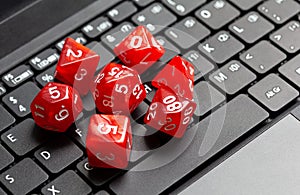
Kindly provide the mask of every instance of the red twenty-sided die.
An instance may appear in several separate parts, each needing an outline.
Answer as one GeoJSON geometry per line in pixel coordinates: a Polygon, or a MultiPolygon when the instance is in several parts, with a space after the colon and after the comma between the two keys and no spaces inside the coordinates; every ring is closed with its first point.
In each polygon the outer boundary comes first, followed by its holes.
{"type": "Polygon", "coordinates": [[[91,90],[93,93],[96,105],[99,111],[106,114],[123,114],[127,115],[135,110],[140,103],[145,99],[146,95],[145,89],[143,85],[137,72],[134,70],[123,65],[118,64],[114,63],[110,63],[100,72],[94,81],[93,86],[91,90]]]}
{"type": "Polygon", "coordinates": [[[117,168],[121,169],[127,167],[131,150],[132,140],[130,121],[128,117],[120,115],[104,115],[96,114],[91,117],[86,140],[86,146],[89,164],[94,167],[109,168],[117,168]]]}
{"type": "Polygon", "coordinates": [[[72,86],[77,89],[79,93],[83,95],[87,94],[89,90],[89,86],[93,79],[98,63],[101,57],[93,51],[86,47],[78,43],[71,38],[67,38],[61,53],[60,58],[56,67],[55,78],[66,84],[72,86]]]}
{"type": "Polygon", "coordinates": [[[78,92],[74,89],[68,85],[51,82],[46,85],[37,95],[31,104],[31,109],[32,115],[37,125],[45,129],[54,131],[63,132],[67,130],[68,128],[75,120],[81,112],[83,108],[81,99],[78,92]]]}
{"type": "Polygon", "coordinates": [[[174,93],[172,89],[167,87],[163,86],[158,89],[146,114],[144,119],[144,123],[154,128],[172,136],[179,138],[181,138],[184,134],[196,108],[196,103],[186,98],[181,97],[174,93]]]}
{"type": "Polygon", "coordinates": [[[152,81],[152,85],[156,87],[156,88],[160,88],[161,85],[164,85],[172,89],[176,94],[189,99],[191,100],[193,99],[194,77],[194,66],[186,60],[179,56],[175,56],[163,69],[152,81]]]}
{"type": "Polygon", "coordinates": [[[123,63],[129,67],[134,69],[140,74],[141,74],[160,58],[165,52],[164,48],[160,45],[149,31],[143,26],[139,26],[134,30],[118,45],[114,49],[115,54],[119,57],[123,63]]]}

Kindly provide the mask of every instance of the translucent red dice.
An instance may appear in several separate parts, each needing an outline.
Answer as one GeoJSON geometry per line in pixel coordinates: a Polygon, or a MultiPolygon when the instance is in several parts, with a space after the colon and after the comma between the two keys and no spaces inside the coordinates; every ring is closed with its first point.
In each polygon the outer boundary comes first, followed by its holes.
{"type": "Polygon", "coordinates": [[[175,56],[160,72],[152,81],[152,85],[157,88],[160,88],[161,84],[171,88],[176,94],[181,96],[192,100],[193,99],[194,77],[194,66],[186,60],[183,58],[179,56],[175,56]]]}
{"type": "Polygon", "coordinates": [[[99,111],[106,114],[123,114],[127,115],[136,109],[139,104],[144,100],[146,96],[146,92],[144,87],[137,72],[134,70],[122,65],[114,63],[110,63],[100,72],[94,81],[91,91],[92,90],[95,101],[96,106],[99,111]]]}
{"type": "Polygon", "coordinates": [[[60,132],[65,132],[68,128],[75,120],[81,112],[83,108],[81,100],[79,94],[76,90],[69,86],[64,84],[60,84],[51,82],[46,85],[37,95],[31,104],[31,109],[32,115],[37,125],[45,129],[60,132]]]}
{"type": "Polygon", "coordinates": [[[86,140],[86,148],[88,157],[89,165],[94,167],[107,168],[116,168],[123,169],[127,167],[131,150],[132,140],[130,121],[128,117],[120,115],[104,115],[96,114],[91,117],[86,140]]]}
{"type": "Polygon", "coordinates": [[[136,70],[140,74],[141,74],[160,58],[165,52],[164,48],[160,45],[149,31],[143,26],[139,26],[134,30],[118,45],[114,48],[114,52],[125,65],[136,70]]]}
{"type": "Polygon", "coordinates": [[[89,85],[92,81],[97,67],[100,59],[100,56],[93,51],[86,47],[78,43],[71,38],[67,38],[61,53],[60,58],[56,67],[55,78],[66,84],[72,86],[77,89],[80,94],[83,95],[87,94],[89,90],[89,85]]]}
{"type": "Polygon", "coordinates": [[[188,125],[191,120],[194,113],[196,107],[196,103],[189,99],[180,96],[175,93],[172,89],[165,86],[163,86],[158,89],[146,114],[144,119],[144,123],[154,128],[172,136],[179,138],[181,138],[184,134],[188,125]]]}

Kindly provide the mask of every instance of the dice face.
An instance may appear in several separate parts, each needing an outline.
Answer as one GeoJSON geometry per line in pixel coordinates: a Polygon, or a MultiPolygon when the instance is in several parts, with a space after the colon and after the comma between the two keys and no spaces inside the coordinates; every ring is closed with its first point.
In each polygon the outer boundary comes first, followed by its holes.
{"type": "Polygon", "coordinates": [[[128,117],[120,115],[104,115],[96,114],[91,117],[86,140],[86,145],[89,163],[92,167],[109,168],[117,168],[122,169],[127,167],[131,150],[132,141],[131,128],[130,121],[128,117]]]}
{"type": "Polygon", "coordinates": [[[193,99],[194,77],[194,69],[193,65],[186,60],[179,56],[175,56],[163,69],[152,81],[152,85],[157,88],[159,88],[163,85],[164,85],[171,88],[179,96],[187,98],[191,100],[193,99]]]}
{"type": "Polygon", "coordinates": [[[78,43],[71,38],[67,38],[61,53],[60,58],[57,65],[55,74],[55,78],[66,84],[71,86],[78,90],[81,95],[86,95],[90,89],[87,87],[92,81],[97,67],[100,59],[100,56],[88,48],[78,43]]]}
{"type": "Polygon", "coordinates": [[[179,138],[181,138],[184,134],[188,125],[191,120],[193,115],[196,108],[196,103],[188,99],[179,96],[171,89],[167,87],[163,86],[164,87],[159,88],[156,93],[150,106],[145,116],[144,120],[145,124],[146,124],[154,128],[172,136],[179,138]]]}
{"type": "Polygon", "coordinates": [[[83,108],[81,100],[79,94],[76,90],[69,86],[64,84],[60,84],[51,82],[46,85],[37,95],[31,104],[31,109],[32,115],[37,125],[45,129],[60,132],[65,132],[68,128],[75,120],[81,112],[83,108]]]}
{"type": "Polygon", "coordinates": [[[114,48],[114,52],[125,65],[136,70],[140,74],[141,74],[160,58],[164,54],[165,50],[156,40],[150,32],[143,26],[138,26],[135,30],[130,33],[121,43],[114,48]]]}
{"type": "Polygon", "coordinates": [[[122,114],[127,115],[134,111],[141,102],[145,99],[146,95],[145,89],[143,85],[137,72],[123,65],[118,64],[114,63],[110,63],[101,71],[94,81],[91,90],[93,94],[97,108],[101,112],[107,114],[122,114]]]}

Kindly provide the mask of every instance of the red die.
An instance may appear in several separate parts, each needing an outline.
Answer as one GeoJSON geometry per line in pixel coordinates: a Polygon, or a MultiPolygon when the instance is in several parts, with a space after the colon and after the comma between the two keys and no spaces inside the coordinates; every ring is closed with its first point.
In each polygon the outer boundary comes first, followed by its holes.
{"type": "Polygon", "coordinates": [[[152,85],[157,88],[160,88],[161,85],[164,85],[174,90],[175,93],[183,97],[187,98],[191,100],[193,99],[194,75],[194,66],[186,60],[179,56],[175,56],[164,68],[152,81],[152,85]]]}
{"type": "Polygon", "coordinates": [[[31,104],[31,109],[32,115],[37,125],[38,125],[45,129],[50,130],[61,132],[66,131],[68,127],[72,124],[81,112],[83,108],[81,99],[78,92],[71,87],[67,85],[55,83],[51,82],[46,85],[37,95],[31,104]]]}
{"type": "Polygon", "coordinates": [[[123,63],[129,67],[134,69],[140,74],[141,74],[160,58],[165,52],[164,48],[160,45],[149,31],[143,26],[138,26],[135,30],[130,33],[121,43],[114,48],[115,54],[120,58],[123,63]]]}
{"type": "Polygon", "coordinates": [[[86,140],[87,156],[88,154],[89,165],[96,167],[107,168],[126,168],[128,164],[130,152],[131,152],[132,139],[130,121],[128,117],[120,115],[104,115],[96,114],[91,117],[86,140]]]}
{"type": "Polygon", "coordinates": [[[123,114],[127,115],[136,109],[139,104],[145,99],[146,95],[145,89],[143,85],[137,72],[123,65],[118,64],[114,63],[110,63],[101,71],[94,81],[93,85],[92,90],[97,107],[100,112],[107,114],[123,114]]]}
{"type": "Polygon", "coordinates": [[[158,89],[146,114],[144,120],[145,123],[150,126],[163,132],[178,138],[180,138],[183,136],[196,108],[196,103],[188,99],[179,96],[173,92],[173,90],[165,86],[158,89]]]}
{"type": "Polygon", "coordinates": [[[84,95],[88,93],[89,89],[87,86],[92,82],[98,63],[101,57],[93,51],[86,47],[78,43],[71,38],[67,38],[61,53],[60,58],[57,65],[55,74],[55,78],[77,89],[80,94],[84,95]]]}

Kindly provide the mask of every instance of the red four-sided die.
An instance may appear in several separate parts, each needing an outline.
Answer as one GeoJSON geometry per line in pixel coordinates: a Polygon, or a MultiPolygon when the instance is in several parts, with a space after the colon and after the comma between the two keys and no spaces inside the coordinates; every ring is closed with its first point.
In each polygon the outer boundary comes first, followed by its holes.
{"type": "Polygon", "coordinates": [[[157,88],[159,88],[163,85],[164,85],[172,89],[176,94],[181,96],[192,100],[193,99],[194,77],[194,66],[186,60],[179,56],[175,56],[163,69],[152,81],[152,85],[157,88]]]}
{"type": "Polygon", "coordinates": [[[100,59],[100,56],[93,51],[86,47],[78,43],[71,38],[67,38],[61,53],[60,58],[57,65],[55,74],[55,78],[66,84],[67,84],[77,89],[80,94],[85,95],[89,92],[89,85],[92,81],[97,67],[100,59]]]}
{"type": "Polygon", "coordinates": [[[141,74],[160,58],[165,52],[164,48],[160,45],[149,31],[143,26],[139,26],[134,30],[118,45],[114,48],[114,52],[125,65],[136,70],[140,74],[141,74]]]}
{"type": "Polygon", "coordinates": [[[37,95],[31,104],[31,109],[32,115],[37,125],[45,129],[50,130],[61,132],[66,131],[68,127],[72,124],[81,112],[83,108],[81,99],[78,92],[68,85],[55,83],[51,82],[46,85],[37,95]]]}
{"type": "Polygon", "coordinates": [[[183,136],[185,131],[191,120],[196,107],[196,103],[186,98],[180,96],[175,93],[172,89],[165,86],[163,86],[158,89],[146,114],[144,119],[144,123],[156,129],[173,136],[179,138],[183,136]]]}
{"type": "Polygon", "coordinates": [[[104,115],[96,114],[91,117],[86,140],[86,146],[89,163],[92,167],[109,168],[118,168],[122,169],[127,167],[131,150],[132,140],[130,121],[128,117],[120,115],[104,115]]]}
{"type": "Polygon", "coordinates": [[[146,95],[145,89],[143,85],[137,72],[134,70],[123,65],[118,64],[114,63],[110,63],[100,72],[94,81],[91,88],[92,93],[93,93],[96,105],[99,111],[106,114],[123,114],[127,115],[136,109],[139,104],[145,99],[146,95]]]}

